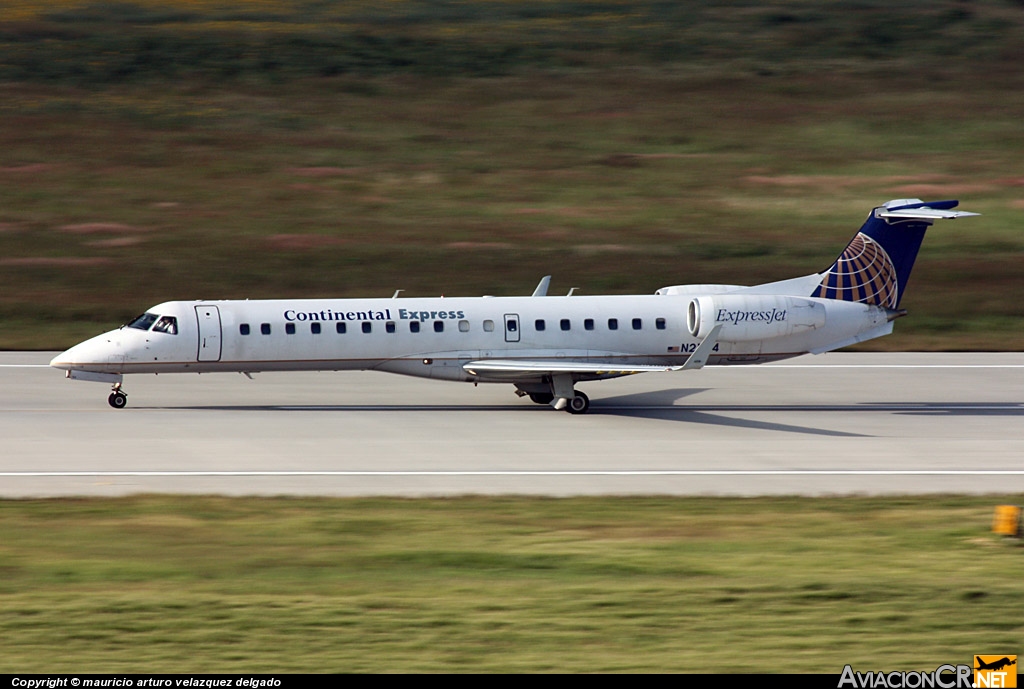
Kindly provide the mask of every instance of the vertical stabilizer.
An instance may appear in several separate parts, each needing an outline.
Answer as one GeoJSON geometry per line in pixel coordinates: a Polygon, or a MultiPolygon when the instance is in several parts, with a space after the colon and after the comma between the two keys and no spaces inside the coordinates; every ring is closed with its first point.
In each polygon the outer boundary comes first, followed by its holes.
{"type": "Polygon", "coordinates": [[[898,308],[927,228],[936,220],[978,215],[974,213],[950,210],[959,205],[957,200],[926,202],[917,199],[892,200],[873,210],[860,230],[831,267],[821,275],[821,282],[811,296],[873,304],[892,309],[898,308]]]}

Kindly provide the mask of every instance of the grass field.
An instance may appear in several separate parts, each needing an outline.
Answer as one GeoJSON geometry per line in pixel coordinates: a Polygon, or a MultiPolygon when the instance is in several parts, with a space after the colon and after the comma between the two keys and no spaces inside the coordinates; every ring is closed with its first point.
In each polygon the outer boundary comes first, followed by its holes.
{"type": "Polygon", "coordinates": [[[994,505],[1008,498],[952,497],[805,499],[533,499],[529,498],[422,500],[237,499],[151,496],[112,500],[0,501],[0,638],[0,672],[284,672],[533,671],[840,672],[846,662],[858,669],[933,669],[941,663],[968,663],[974,653],[1018,653],[1024,640],[1021,544],[989,534],[994,505]]]}
{"type": "Polygon", "coordinates": [[[0,347],[46,349],[67,346],[165,300],[283,296],[387,296],[400,287],[408,294],[523,294],[544,274],[554,273],[553,292],[575,286],[585,293],[645,292],[684,282],[759,282],[820,270],[840,251],[872,206],[894,197],[957,197],[984,217],[936,227],[926,243],[903,305],[912,312],[890,337],[867,346],[894,349],[1018,349],[1022,344],[1024,169],[1024,75],[1019,68],[1024,8],[1012,2],[761,3],[474,2],[458,3],[220,3],[180,2],[0,2],[6,18],[0,33],[0,347]]]}

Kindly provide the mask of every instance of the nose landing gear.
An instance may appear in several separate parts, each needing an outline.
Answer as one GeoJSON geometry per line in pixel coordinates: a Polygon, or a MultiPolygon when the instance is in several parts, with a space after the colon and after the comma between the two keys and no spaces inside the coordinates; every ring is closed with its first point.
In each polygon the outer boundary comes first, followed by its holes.
{"type": "Polygon", "coordinates": [[[127,403],[127,396],[121,389],[121,383],[115,383],[112,387],[112,391],[108,398],[108,402],[110,406],[116,409],[123,409],[127,403]]]}

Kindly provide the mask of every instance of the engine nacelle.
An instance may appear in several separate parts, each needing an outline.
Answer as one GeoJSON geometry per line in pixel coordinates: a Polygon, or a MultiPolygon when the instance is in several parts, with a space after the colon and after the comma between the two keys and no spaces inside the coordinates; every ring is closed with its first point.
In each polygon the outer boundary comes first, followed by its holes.
{"type": "Polygon", "coordinates": [[[717,325],[723,326],[718,336],[720,342],[745,342],[782,337],[819,328],[826,324],[826,309],[821,300],[809,298],[773,295],[719,295],[697,297],[688,302],[687,325],[692,336],[702,339],[717,325]]]}

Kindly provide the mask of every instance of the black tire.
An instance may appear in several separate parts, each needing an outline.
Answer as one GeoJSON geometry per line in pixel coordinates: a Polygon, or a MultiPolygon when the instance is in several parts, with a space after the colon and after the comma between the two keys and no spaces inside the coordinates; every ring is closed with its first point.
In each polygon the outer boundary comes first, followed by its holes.
{"type": "Polygon", "coordinates": [[[108,400],[109,405],[116,409],[123,409],[127,403],[127,397],[124,393],[118,392],[114,392],[109,395],[108,400]]]}
{"type": "Polygon", "coordinates": [[[574,398],[570,399],[566,407],[567,411],[572,414],[585,414],[589,410],[590,402],[588,397],[584,393],[576,391],[574,398]]]}
{"type": "Polygon", "coordinates": [[[529,396],[531,400],[535,403],[543,405],[547,405],[551,403],[554,398],[553,394],[549,393],[530,393],[529,396]]]}

